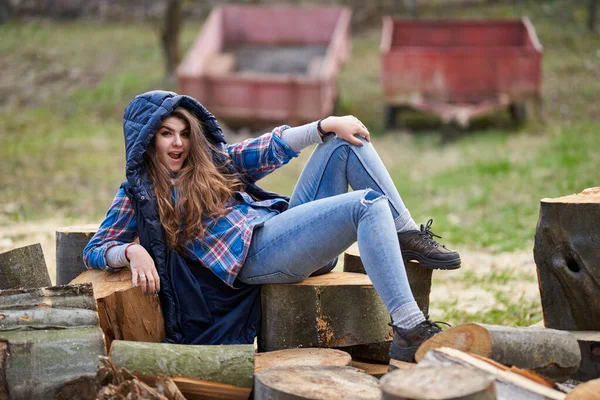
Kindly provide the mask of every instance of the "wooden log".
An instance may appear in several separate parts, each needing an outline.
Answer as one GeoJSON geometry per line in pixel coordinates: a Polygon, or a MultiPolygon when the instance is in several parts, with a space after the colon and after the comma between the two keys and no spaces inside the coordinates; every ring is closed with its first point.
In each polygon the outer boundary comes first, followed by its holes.
{"type": "Polygon", "coordinates": [[[110,350],[110,345],[113,340],[125,340],[161,343],[165,336],[164,323],[158,295],[144,295],[140,287],[133,287],[131,280],[131,271],[125,267],[118,272],[112,273],[96,269],[87,271],[75,278],[71,283],[78,283],[89,282],[93,285],[100,323],[105,336],[106,348],[110,350]]]}
{"type": "Polygon", "coordinates": [[[125,368],[134,373],[150,375],[183,376],[213,382],[226,384],[244,388],[250,388],[253,382],[254,362],[255,354],[253,345],[184,345],[114,340],[110,352],[110,357],[115,366],[119,368],[125,368]]]}
{"type": "Polygon", "coordinates": [[[388,341],[364,344],[345,347],[339,349],[350,353],[353,359],[358,359],[380,363],[384,363],[386,364],[390,362],[389,351],[392,340],[386,340],[388,341]]]}
{"type": "Polygon", "coordinates": [[[389,370],[391,371],[397,369],[408,369],[416,366],[417,364],[415,363],[411,363],[403,361],[392,359],[390,359],[389,364],[389,370]]]}
{"type": "Polygon", "coordinates": [[[28,289],[11,289],[0,291],[0,331],[8,331],[38,329],[60,329],[72,327],[98,327],[98,317],[91,284],[84,285],[62,286],[28,289]]]}
{"type": "Polygon", "coordinates": [[[299,348],[293,349],[281,350],[256,354],[255,361],[255,373],[265,368],[276,366],[299,366],[303,365],[316,366],[349,366],[352,360],[350,354],[340,350],[321,348],[299,348]]]}
{"type": "Polygon", "coordinates": [[[597,239],[600,235],[600,188],[593,188],[578,194],[552,199],[542,199],[539,219],[535,235],[534,256],[537,268],[545,325],[551,328],[565,330],[600,330],[600,297],[596,295],[600,290],[600,254],[597,250],[597,239]]]}
{"type": "Polygon", "coordinates": [[[389,372],[389,365],[385,364],[367,362],[363,361],[353,360],[350,365],[351,366],[376,378],[380,378],[388,372],[389,372]]]}
{"type": "Polygon", "coordinates": [[[0,292],[0,398],[23,399],[53,399],[56,392],[65,381],[95,375],[98,364],[97,356],[105,354],[102,330],[98,327],[98,318],[91,285],[81,285],[40,288],[24,288],[4,290],[0,292]]]}
{"type": "Polygon", "coordinates": [[[495,380],[497,400],[565,400],[566,394],[554,389],[552,383],[539,376],[532,372],[522,371],[518,371],[513,368],[510,369],[492,360],[479,356],[473,356],[456,349],[441,347],[443,348],[433,349],[428,352],[426,356],[418,365],[421,367],[435,365],[461,365],[476,369],[492,375],[495,380]]]}
{"type": "Polygon", "coordinates": [[[262,286],[262,328],[258,343],[260,352],[300,347],[340,347],[384,341],[391,339],[392,333],[389,323],[389,313],[366,275],[341,272],[332,272],[327,274],[309,278],[297,284],[270,284],[262,286]],[[351,305],[347,302],[343,299],[351,299],[351,305]]]}
{"type": "Polygon", "coordinates": [[[298,366],[294,367],[275,367],[264,369],[255,374],[255,399],[284,400],[311,399],[341,399],[350,398],[359,400],[380,399],[380,392],[377,379],[352,367],[330,366],[298,366]]]}
{"type": "MultiPolygon", "coordinates": [[[[421,268],[418,262],[408,262],[405,266],[411,290],[419,307],[425,315],[429,315],[429,308],[433,269],[421,268]]],[[[360,257],[358,246],[355,242],[344,254],[344,272],[366,273],[360,257]]]]}
{"type": "Polygon", "coordinates": [[[566,400],[600,400],[600,379],[595,379],[578,385],[571,391],[566,395],[566,400]]]}
{"type": "Polygon", "coordinates": [[[16,288],[32,288],[43,287],[52,285],[43,253],[41,245],[38,243],[26,246],[0,253],[0,290],[16,288]]]}
{"type": "MultiPolygon", "coordinates": [[[[600,330],[600,290],[600,255],[597,250],[597,239],[600,235],[600,188],[590,188],[578,194],[551,199],[542,199],[540,205],[540,213],[534,241],[534,258],[536,263],[545,327],[570,331],[583,330],[600,330]]],[[[586,380],[600,378],[600,350],[594,343],[580,343],[582,356],[581,368],[573,377],[579,380],[586,380]]]]}
{"type": "Polygon", "coordinates": [[[56,232],[56,285],[63,285],[67,284],[81,274],[87,270],[83,260],[83,250],[97,230],[98,225],[78,225],[60,228],[56,232]]]}
{"type": "Polygon", "coordinates": [[[97,356],[105,354],[102,330],[98,327],[91,328],[79,328],[23,331],[0,331],[0,343],[4,342],[7,347],[4,363],[5,367],[4,371],[8,394],[12,400],[23,399],[54,399],[55,393],[66,381],[83,376],[94,376],[99,364],[97,356]]]}
{"type": "Polygon", "coordinates": [[[380,384],[382,392],[382,400],[425,400],[429,399],[444,400],[496,400],[494,378],[489,374],[466,367],[458,366],[439,365],[435,366],[397,370],[391,372],[382,378],[380,384]]]}
{"type": "Polygon", "coordinates": [[[505,365],[531,370],[557,382],[563,382],[570,378],[578,369],[581,358],[577,341],[573,336],[566,332],[551,329],[526,327],[520,328],[470,323],[452,327],[436,335],[421,345],[415,356],[416,361],[421,361],[430,349],[442,347],[448,347],[489,358],[505,365]]]}

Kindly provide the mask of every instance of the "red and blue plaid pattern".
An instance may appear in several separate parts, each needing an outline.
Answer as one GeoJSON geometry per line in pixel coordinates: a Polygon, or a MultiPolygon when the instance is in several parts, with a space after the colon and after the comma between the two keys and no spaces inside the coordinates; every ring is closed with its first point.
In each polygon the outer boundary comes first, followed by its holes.
{"type": "MultiPolygon", "coordinates": [[[[234,198],[224,204],[229,212],[215,220],[208,218],[201,219],[206,233],[204,238],[195,238],[186,246],[188,251],[187,257],[195,258],[210,269],[228,285],[232,286],[244,262],[251,240],[254,226],[263,222],[263,216],[270,212],[284,212],[288,206],[287,202],[281,198],[263,201],[256,201],[245,192],[235,192],[234,198]]],[[[259,137],[228,146],[228,152],[237,170],[247,178],[253,181],[257,181],[276,169],[286,164],[297,155],[281,138],[281,133],[289,126],[281,126],[259,137]]],[[[119,188],[113,203],[98,230],[84,250],[84,262],[88,268],[99,268],[112,272],[117,270],[106,265],[105,253],[110,247],[132,242],[137,236],[137,224],[133,207],[124,190],[119,188]]]]}

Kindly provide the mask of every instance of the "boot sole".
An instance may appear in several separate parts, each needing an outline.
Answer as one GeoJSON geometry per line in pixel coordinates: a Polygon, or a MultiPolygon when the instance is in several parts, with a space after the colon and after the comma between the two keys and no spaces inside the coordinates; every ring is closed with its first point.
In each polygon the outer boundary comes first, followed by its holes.
{"type": "Polygon", "coordinates": [[[403,348],[396,345],[392,342],[389,353],[390,358],[397,360],[411,363],[415,361],[414,358],[419,346],[403,348]]]}
{"type": "Polygon", "coordinates": [[[420,265],[421,267],[430,269],[453,270],[461,268],[461,261],[460,257],[452,260],[446,261],[442,261],[432,260],[425,257],[417,253],[407,252],[402,252],[403,260],[405,264],[412,260],[416,260],[420,265]]]}

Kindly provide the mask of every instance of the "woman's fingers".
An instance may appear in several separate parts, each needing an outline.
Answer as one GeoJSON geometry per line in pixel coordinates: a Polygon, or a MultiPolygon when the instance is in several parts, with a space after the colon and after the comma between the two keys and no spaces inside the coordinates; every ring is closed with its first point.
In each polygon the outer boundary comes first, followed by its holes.
{"type": "Polygon", "coordinates": [[[143,293],[146,294],[148,291],[148,285],[147,276],[142,272],[140,272],[139,275],[139,283],[143,293]]]}
{"type": "Polygon", "coordinates": [[[155,268],[152,270],[152,274],[155,280],[155,293],[158,293],[160,290],[160,279],[157,272],[155,268]]]}

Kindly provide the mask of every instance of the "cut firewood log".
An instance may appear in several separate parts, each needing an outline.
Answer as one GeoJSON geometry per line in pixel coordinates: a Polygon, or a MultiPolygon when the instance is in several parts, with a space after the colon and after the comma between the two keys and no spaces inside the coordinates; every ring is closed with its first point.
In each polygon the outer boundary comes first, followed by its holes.
{"type": "MultiPolygon", "coordinates": [[[[577,194],[552,199],[548,198],[541,200],[539,218],[535,236],[534,249],[534,258],[536,263],[545,327],[570,331],[583,330],[600,330],[600,283],[600,254],[597,250],[597,239],[600,235],[600,188],[591,188],[577,194]]],[[[600,348],[598,344],[580,343],[582,356],[581,368],[573,377],[579,380],[588,380],[600,377],[600,348]]]]}
{"type": "Polygon", "coordinates": [[[386,341],[392,338],[392,332],[389,324],[389,314],[367,275],[342,272],[332,272],[327,274],[309,278],[297,284],[268,284],[262,286],[262,328],[258,343],[260,352],[300,347],[340,347],[386,341]],[[343,299],[351,300],[351,304],[343,299]]]}
{"type": "MultiPolygon", "coordinates": [[[[408,262],[405,266],[412,293],[419,307],[425,315],[429,315],[429,307],[432,279],[432,269],[423,268],[416,262],[408,262]]],[[[344,272],[366,273],[360,257],[358,246],[355,242],[344,254],[344,272]]]]}
{"type": "Polygon", "coordinates": [[[134,287],[131,281],[131,270],[124,268],[117,272],[111,273],[97,269],[86,271],[73,280],[71,284],[88,282],[92,283],[97,304],[100,325],[104,333],[107,349],[110,349],[110,345],[113,340],[125,340],[161,343],[165,336],[164,323],[158,295],[144,295],[140,287],[134,287]]]}
{"type": "Polygon", "coordinates": [[[56,232],[56,285],[62,285],[67,284],[86,270],[83,258],[83,250],[97,230],[98,225],[79,225],[60,228],[56,232]]]}
{"type": "Polygon", "coordinates": [[[470,367],[492,375],[495,380],[497,400],[564,400],[566,395],[564,393],[554,389],[552,382],[544,380],[544,378],[532,372],[524,371],[515,371],[514,368],[510,370],[502,365],[492,360],[479,356],[473,356],[456,349],[442,347],[437,349],[430,350],[416,368],[437,365],[460,365],[470,367]]]}
{"type": "Polygon", "coordinates": [[[55,393],[66,381],[95,375],[99,363],[97,357],[105,354],[103,335],[99,325],[91,285],[54,287],[27,289],[12,289],[0,291],[0,381],[0,398],[23,399],[54,399],[55,393]]]}
{"type": "Polygon", "coordinates": [[[387,364],[374,363],[356,360],[352,360],[350,366],[358,369],[376,378],[380,378],[388,372],[389,372],[389,365],[387,364]]]}
{"type": "Polygon", "coordinates": [[[578,369],[581,358],[577,341],[573,336],[566,332],[551,329],[524,327],[520,328],[470,323],[452,327],[436,335],[421,345],[415,356],[416,361],[421,361],[430,349],[442,347],[449,347],[495,360],[502,364],[531,370],[557,382],[563,382],[570,378],[578,369]]]}
{"type": "Polygon", "coordinates": [[[291,367],[269,367],[256,373],[254,390],[256,399],[284,400],[299,399],[329,399],[333,400],[350,398],[359,400],[380,399],[380,392],[377,379],[352,367],[330,366],[303,366],[291,367]]]}
{"type": "Polygon", "coordinates": [[[253,382],[254,362],[255,356],[254,345],[183,345],[159,343],[136,342],[116,340],[112,343],[110,357],[115,366],[119,368],[125,368],[133,373],[147,375],[164,375],[174,377],[187,377],[205,381],[208,387],[213,383],[230,385],[239,388],[247,388],[249,393],[253,382]]]}
{"type": "Polygon", "coordinates": [[[393,371],[383,377],[380,382],[382,393],[382,400],[426,400],[430,399],[443,400],[496,400],[495,379],[490,375],[484,372],[461,366],[436,365],[428,367],[422,367],[393,371]]]}
{"type": "Polygon", "coordinates": [[[566,400],[600,400],[600,379],[596,379],[581,384],[577,386],[571,391],[566,395],[566,400]]]}
{"type": "Polygon", "coordinates": [[[417,364],[398,360],[394,359],[390,359],[389,364],[389,370],[402,369],[408,369],[417,366],[417,364]]]}
{"type": "Polygon", "coordinates": [[[349,366],[352,360],[350,354],[339,350],[323,348],[300,348],[294,349],[281,350],[256,354],[255,361],[255,373],[265,368],[276,366],[299,366],[303,365],[316,366],[349,366]]]}
{"type": "Polygon", "coordinates": [[[41,245],[38,243],[26,246],[0,253],[0,290],[18,288],[34,288],[50,286],[52,285],[43,253],[41,245]]]}

